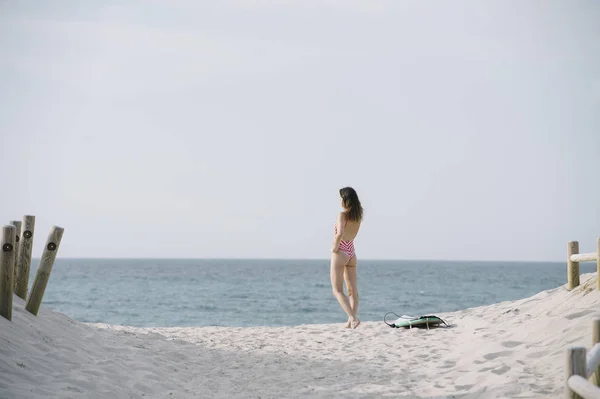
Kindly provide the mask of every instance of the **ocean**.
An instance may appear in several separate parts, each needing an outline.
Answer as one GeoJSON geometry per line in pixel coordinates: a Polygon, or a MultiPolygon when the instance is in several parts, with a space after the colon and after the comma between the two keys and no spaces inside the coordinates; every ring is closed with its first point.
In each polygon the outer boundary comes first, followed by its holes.
{"type": "MultiPolygon", "coordinates": [[[[80,321],[144,327],[202,326],[292,326],[306,324],[344,323],[347,318],[332,294],[329,277],[329,260],[315,260],[203,259],[199,260],[163,259],[63,259],[57,258],[41,305],[80,321]]],[[[434,314],[523,298],[567,283],[566,262],[510,262],[378,260],[360,260],[357,271],[360,300],[359,318],[364,321],[382,321],[386,312],[413,315],[434,314]]],[[[595,264],[581,263],[581,274],[595,271],[595,264]]],[[[35,258],[32,262],[31,282],[40,261],[35,258]]]]}

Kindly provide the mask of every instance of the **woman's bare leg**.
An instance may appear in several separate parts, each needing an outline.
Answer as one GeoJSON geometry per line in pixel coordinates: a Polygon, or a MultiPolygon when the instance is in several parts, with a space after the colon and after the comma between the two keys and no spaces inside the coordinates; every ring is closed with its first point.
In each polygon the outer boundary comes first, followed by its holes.
{"type": "MultiPolygon", "coordinates": [[[[356,317],[357,317],[358,308],[359,304],[359,298],[357,286],[357,273],[356,268],[357,262],[356,257],[353,257],[345,268],[344,273],[344,278],[348,291],[349,301],[354,317],[358,321],[353,328],[356,328],[360,322],[356,317]]],[[[351,327],[352,325],[350,318],[348,321],[347,327],[351,327]]]]}
{"type": "MultiPolygon", "coordinates": [[[[344,267],[344,280],[346,285],[350,306],[353,311],[353,314],[356,315],[354,312],[354,308],[352,294],[352,289],[348,279],[347,272],[347,267],[348,266],[344,267]]],[[[345,324],[345,328],[351,328],[351,319],[349,316],[347,323],[345,324]]]]}
{"type": "Polygon", "coordinates": [[[330,275],[333,292],[333,294],[336,298],[344,311],[353,322],[356,319],[352,311],[349,300],[343,293],[343,280],[344,268],[348,260],[346,255],[338,253],[333,253],[332,255],[330,269],[330,275]]]}
{"type": "MultiPolygon", "coordinates": [[[[355,305],[354,297],[351,283],[348,274],[348,266],[344,266],[344,279],[346,286],[350,305],[353,315],[356,316],[355,305]]],[[[351,318],[349,317],[347,322],[345,326],[345,328],[351,328],[351,318]]]]}

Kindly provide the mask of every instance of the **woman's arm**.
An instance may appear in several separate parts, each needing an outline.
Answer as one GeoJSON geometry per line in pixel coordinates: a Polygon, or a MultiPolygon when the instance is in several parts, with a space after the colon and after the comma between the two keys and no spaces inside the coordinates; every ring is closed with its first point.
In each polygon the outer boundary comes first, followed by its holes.
{"type": "Polygon", "coordinates": [[[344,229],[345,214],[342,212],[340,212],[337,219],[337,228],[337,232],[334,237],[334,242],[332,248],[332,252],[337,252],[339,247],[340,241],[341,241],[344,229]]]}

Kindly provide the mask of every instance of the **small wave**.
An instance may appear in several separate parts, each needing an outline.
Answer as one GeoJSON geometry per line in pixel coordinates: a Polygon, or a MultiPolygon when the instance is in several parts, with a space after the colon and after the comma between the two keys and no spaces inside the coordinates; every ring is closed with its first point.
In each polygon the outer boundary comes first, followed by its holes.
{"type": "Polygon", "coordinates": [[[188,306],[184,307],[187,309],[194,310],[199,310],[212,311],[217,310],[217,306],[213,305],[200,305],[196,306],[188,306]]]}
{"type": "Polygon", "coordinates": [[[233,294],[235,295],[230,295],[229,298],[238,299],[248,299],[249,297],[249,295],[245,294],[233,294]]]}
{"type": "Polygon", "coordinates": [[[73,302],[69,301],[51,300],[47,301],[45,301],[45,305],[66,305],[73,305],[73,302]]]}

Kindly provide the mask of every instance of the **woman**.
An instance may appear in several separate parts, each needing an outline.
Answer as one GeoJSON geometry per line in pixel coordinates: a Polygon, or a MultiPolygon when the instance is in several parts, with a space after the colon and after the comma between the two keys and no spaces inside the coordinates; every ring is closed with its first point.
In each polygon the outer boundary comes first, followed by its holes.
{"type": "Polygon", "coordinates": [[[339,190],[343,210],[339,213],[335,227],[334,244],[333,242],[330,272],[330,277],[334,295],[348,316],[348,321],[345,326],[347,328],[356,328],[361,323],[357,317],[358,303],[357,276],[356,272],[357,260],[353,241],[357,234],[361,224],[363,213],[363,209],[357,195],[356,191],[350,187],[346,187],[339,190]],[[345,296],[343,290],[343,282],[345,279],[348,292],[348,297],[345,296]]]}

